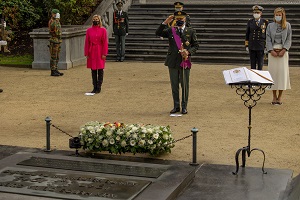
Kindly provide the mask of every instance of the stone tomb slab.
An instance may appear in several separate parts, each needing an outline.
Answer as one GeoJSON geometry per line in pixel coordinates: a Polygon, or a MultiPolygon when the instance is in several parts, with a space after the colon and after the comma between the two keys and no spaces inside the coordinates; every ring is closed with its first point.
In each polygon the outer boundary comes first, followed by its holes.
{"type": "Polygon", "coordinates": [[[82,199],[83,197],[86,199],[97,199],[101,198],[116,199],[132,199],[137,195],[151,183],[151,181],[122,178],[105,178],[97,176],[84,175],[68,173],[50,172],[46,171],[23,169],[25,168],[5,168],[0,171],[0,190],[6,192],[19,193],[29,195],[36,195],[71,199],[82,199]]]}
{"type": "Polygon", "coordinates": [[[85,199],[89,200],[98,199],[116,199],[120,200],[127,199],[171,199],[176,197],[194,177],[196,168],[188,165],[187,163],[180,162],[175,165],[169,164],[158,164],[124,161],[101,159],[97,159],[46,154],[20,152],[0,160],[0,197],[2,192],[19,195],[21,199],[27,200],[31,197],[37,196],[41,199],[45,198],[68,199],[85,199]]]}

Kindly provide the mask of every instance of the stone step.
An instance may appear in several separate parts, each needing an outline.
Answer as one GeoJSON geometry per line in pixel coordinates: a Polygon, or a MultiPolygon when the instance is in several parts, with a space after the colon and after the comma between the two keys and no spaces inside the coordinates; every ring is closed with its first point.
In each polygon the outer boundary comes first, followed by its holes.
{"type": "MultiPolygon", "coordinates": [[[[193,56],[193,62],[212,62],[221,63],[219,62],[245,63],[249,64],[249,56],[244,47],[245,34],[247,21],[252,17],[252,2],[245,3],[227,3],[222,5],[218,4],[186,4],[184,9],[191,17],[192,26],[196,31],[200,47],[196,55],[193,56]]],[[[174,12],[173,6],[164,2],[156,4],[143,4],[133,3],[129,10],[129,34],[126,38],[126,59],[145,61],[153,61],[157,60],[164,61],[168,46],[168,38],[161,39],[154,33],[161,22],[168,16],[174,12]]],[[[282,3],[280,6],[284,7],[287,13],[287,20],[291,23],[293,30],[293,44],[290,53],[290,63],[299,62],[300,44],[300,7],[296,5],[282,3]]],[[[263,17],[272,21],[274,9],[279,6],[268,3],[268,5],[262,5],[265,9],[263,13],[263,17]]],[[[114,39],[110,38],[109,50],[113,57],[115,50],[114,39]]]]}

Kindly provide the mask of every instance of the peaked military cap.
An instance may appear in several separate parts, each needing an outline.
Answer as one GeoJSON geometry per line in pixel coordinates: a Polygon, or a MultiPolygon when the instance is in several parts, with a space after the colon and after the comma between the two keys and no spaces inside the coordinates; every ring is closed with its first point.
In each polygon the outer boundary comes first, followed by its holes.
{"type": "Polygon", "coordinates": [[[183,11],[177,11],[174,13],[174,17],[177,18],[182,18],[187,16],[187,13],[183,11]]]}
{"type": "Polygon", "coordinates": [[[252,8],[253,11],[260,11],[260,12],[264,10],[264,8],[263,7],[258,5],[254,5],[252,8]]]}
{"type": "Polygon", "coordinates": [[[123,6],[123,2],[121,1],[115,4],[117,5],[118,7],[118,5],[123,6]]]}
{"type": "Polygon", "coordinates": [[[174,5],[176,7],[183,7],[184,4],[181,2],[175,2],[174,5]]]}
{"type": "Polygon", "coordinates": [[[59,13],[59,10],[57,9],[52,9],[51,13],[55,14],[59,13]]]}

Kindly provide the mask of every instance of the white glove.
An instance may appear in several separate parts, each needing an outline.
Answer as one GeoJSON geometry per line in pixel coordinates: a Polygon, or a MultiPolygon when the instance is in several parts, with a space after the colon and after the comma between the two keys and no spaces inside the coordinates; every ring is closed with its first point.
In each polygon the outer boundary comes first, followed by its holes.
{"type": "Polygon", "coordinates": [[[128,33],[126,33],[126,36],[128,36],[128,33]]]}
{"type": "Polygon", "coordinates": [[[266,48],[264,50],[264,54],[268,54],[268,52],[266,48]]]}
{"type": "Polygon", "coordinates": [[[250,48],[246,47],[246,50],[249,54],[249,49],[250,48]]]}

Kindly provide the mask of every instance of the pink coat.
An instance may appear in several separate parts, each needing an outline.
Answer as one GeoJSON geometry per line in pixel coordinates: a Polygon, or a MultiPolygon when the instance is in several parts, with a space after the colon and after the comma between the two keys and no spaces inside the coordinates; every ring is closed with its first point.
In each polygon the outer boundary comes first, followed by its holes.
{"type": "Polygon", "coordinates": [[[100,69],[104,69],[105,67],[105,59],[102,58],[102,55],[107,55],[108,53],[108,43],[107,32],[105,28],[103,27],[96,26],[92,26],[92,27],[87,29],[86,34],[84,50],[84,55],[88,57],[87,60],[87,68],[89,68],[93,70],[100,69]]]}

